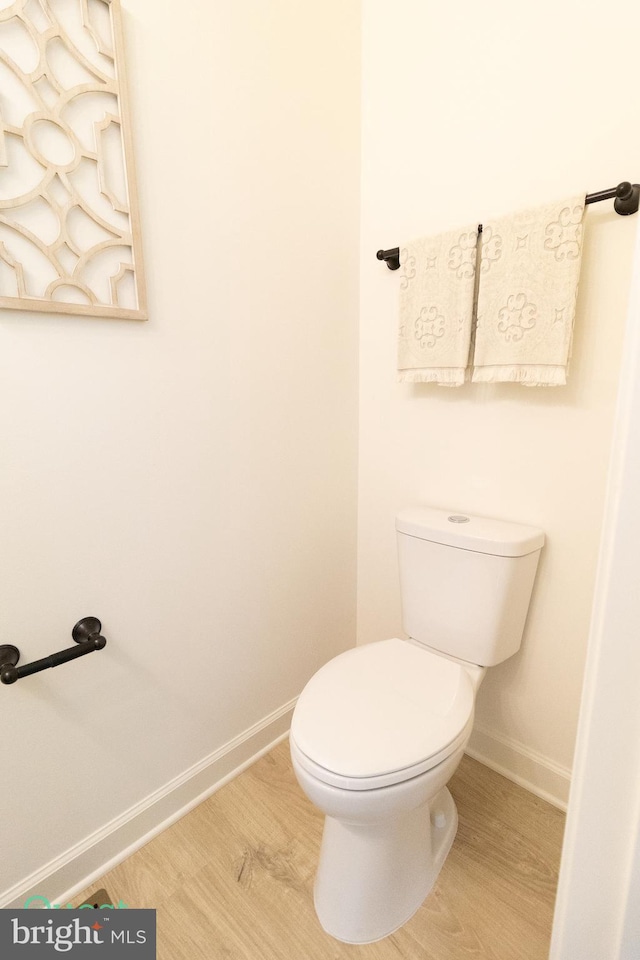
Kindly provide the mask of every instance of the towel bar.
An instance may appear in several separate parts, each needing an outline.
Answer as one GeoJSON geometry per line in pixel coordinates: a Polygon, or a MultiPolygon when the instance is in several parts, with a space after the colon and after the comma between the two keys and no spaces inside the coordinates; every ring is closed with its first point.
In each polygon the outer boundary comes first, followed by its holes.
{"type": "Polygon", "coordinates": [[[376,255],[378,260],[384,260],[390,270],[397,270],[400,266],[400,259],[399,261],[400,251],[398,246],[387,250],[378,250],[376,255]]]}
{"type": "MultiPolygon", "coordinates": [[[[634,214],[638,211],[640,204],[640,184],[634,184],[626,181],[620,183],[615,187],[585,195],[585,204],[594,203],[609,199],[614,199],[614,208],[616,213],[623,216],[634,214]]],[[[398,246],[387,250],[378,250],[376,255],[378,260],[386,261],[389,270],[397,270],[400,266],[400,251],[398,246]]],[[[482,224],[478,225],[478,234],[482,233],[482,224]]]]}
{"type": "Polygon", "coordinates": [[[4,684],[11,684],[22,678],[80,657],[104,648],[107,642],[105,638],[100,635],[101,623],[96,617],[85,617],[74,626],[72,632],[72,638],[79,646],[66,649],[19,667],[17,665],[20,658],[20,652],[18,648],[12,645],[0,645],[0,681],[4,684]]]}

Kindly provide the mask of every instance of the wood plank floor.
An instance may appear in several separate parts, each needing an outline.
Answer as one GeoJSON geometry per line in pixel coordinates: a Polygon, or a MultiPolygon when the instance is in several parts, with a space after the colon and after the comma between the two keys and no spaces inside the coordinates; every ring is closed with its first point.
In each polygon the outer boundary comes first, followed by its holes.
{"type": "Polygon", "coordinates": [[[547,960],[564,822],[563,813],[466,756],[449,785],[459,811],[459,830],[451,852],[433,890],[416,915],[400,931],[375,944],[359,946],[341,944],[323,933],[314,914],[312,888],[323,820],[300,791],[291,769],[287,740],[206,801],[74,899],[77,905],[99,887],[105,887],[116,903],[120,898],[131,907],[156,907],[159,960],[387,960],[547,960]]]}

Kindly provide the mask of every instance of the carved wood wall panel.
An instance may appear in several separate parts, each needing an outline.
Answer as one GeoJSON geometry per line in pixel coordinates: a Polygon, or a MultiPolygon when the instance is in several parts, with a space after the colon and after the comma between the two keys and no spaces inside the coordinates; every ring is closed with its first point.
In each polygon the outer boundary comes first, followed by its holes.
{"type": "Polygon", "coordinates": [[[0,307],[123,318],[146,319],[146,299],[126,89],[119,0],[0,0],[0,307]]]}

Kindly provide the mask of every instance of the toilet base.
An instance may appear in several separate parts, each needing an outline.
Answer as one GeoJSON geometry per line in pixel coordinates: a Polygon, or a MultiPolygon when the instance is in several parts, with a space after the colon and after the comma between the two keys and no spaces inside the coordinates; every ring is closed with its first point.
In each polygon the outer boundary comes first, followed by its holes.
{"type": "Polygon", "coordinates": [[[314,894],[317,916],[324,930],[339,941],[355,944],[370,943],[384,938],[402,926],[419,908],[434,884],[453,842],[457,829],[457,809],[450,793],[445,786],[428,802],[394,819],[376,823],[357,824],[326,817],[314,894]]]}

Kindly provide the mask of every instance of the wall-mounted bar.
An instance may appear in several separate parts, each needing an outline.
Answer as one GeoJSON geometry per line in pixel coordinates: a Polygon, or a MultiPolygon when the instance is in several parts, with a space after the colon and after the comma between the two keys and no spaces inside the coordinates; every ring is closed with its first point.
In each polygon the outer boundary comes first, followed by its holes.
{"type": "Polygon", "coordinates": [[[399,247],[395,247],[387,250],[378,250],[376,255],[378,260],[382,260],[386,262],[389,269],[392,270],[397,270],[400,266],[400,258],[399,260],[400,252],[399,247]]]}
{"type": "Polygon", "coordinates": [[[101,634],[101,623],[96,617],[85,617],[74,626],[72,632],[72,638],[78,646],[66,649],[19,667],[20,652],[18,648],[12,645],[0,645],[0,681],[4,684],[11,684],[22,678],[59,665],[104,648],[107,642],[101,634]]]}
{"type": "Polygon", "coordinates": [[[589,204],[598,202],[609,199],[614,199],[614,209],[616,213],[624,216],[634,214],[638,211],[640,204],[640,185],[624,181],[620,183],[617,187],[589,194],[585,197],[585,203],[589,204]]]}
{"type": "MultiPolygon", "coordinates": [[[[616,187],[596,192],[586,195],[585,200],[586,205],[609,199],[614,199],[614,208],[616,213],[623,216],[635,214],[640,206],[640,184],[632,184],[626,181],[621,183],[616,187]]],[[[378,250],[376,255],[378,260],[385,261],[390,270],[397,270],[400,266],[400,251],[398,246],[387,250],[378,250]]],[[[482,233],[482,224],[478,225],[478,233],[482,233]]]]}

